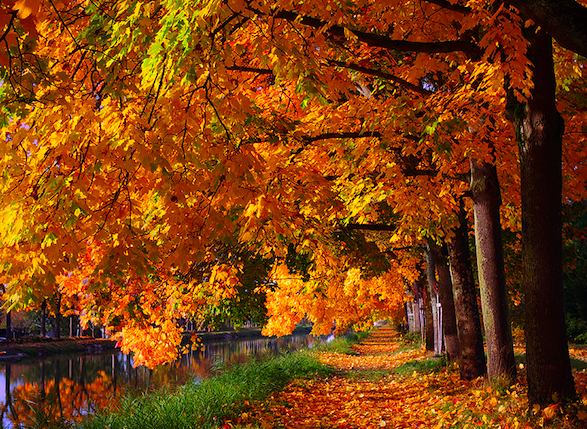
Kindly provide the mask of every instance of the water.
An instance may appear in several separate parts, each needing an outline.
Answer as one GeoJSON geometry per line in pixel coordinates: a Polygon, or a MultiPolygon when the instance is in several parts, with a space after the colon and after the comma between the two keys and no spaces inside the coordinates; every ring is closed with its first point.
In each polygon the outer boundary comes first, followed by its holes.
{"type": "Polygon", "coordinates": [[[177,386],[209,376],[212,370],[219,366],[243,362],[254,357],[294,350],[311,345],[316,339],[305,334],[274,339],[268,338],[245,339],[208,343],[203,351],[190,352],[173,364],[150,370],[144,367],[132,367],[132,358],[117,351],[95,354],[70,354],[25,360],[15,363],[0,363],[0,407],[2,428],[45,427],[49,422],[78,421],[98,410],[110,407],[124,394],[149,391],[165,386],[177,386]]]}

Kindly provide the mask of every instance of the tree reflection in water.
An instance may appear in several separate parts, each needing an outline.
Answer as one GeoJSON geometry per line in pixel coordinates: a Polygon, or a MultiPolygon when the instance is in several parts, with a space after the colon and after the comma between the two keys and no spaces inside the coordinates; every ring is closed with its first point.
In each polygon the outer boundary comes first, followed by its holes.
{"type": "Polygon", "coordinates": [[[217,365],[230,365],[243,362],[253,357],[259,357],[297,349],[311,344],[315,340],[308,336],[292,336],[275,339],[246,339],[207,344],[204,350],[195,350],[183,356],[175,363],[152,370],[142,367],[132,368],[132,357],[116,352],[88,355],[75,354],[27,360],[16,363],[5,363],[0,369],[0,396],[1,428],[44,428],[63,422],[78,421],[100,409],[116,407],[116,401],[122,394],[143,392],[166,386],[176,386],[190,382],[197,382],[208,375],[217,365]]]}

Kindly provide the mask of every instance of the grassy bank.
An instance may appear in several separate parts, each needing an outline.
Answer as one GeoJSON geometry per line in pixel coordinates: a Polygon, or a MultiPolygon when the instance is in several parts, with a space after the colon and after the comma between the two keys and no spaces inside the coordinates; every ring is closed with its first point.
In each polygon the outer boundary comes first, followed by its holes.
{"type": "MultiPolygon", "coordinates": [[[[161,391],[122,399],[116,410],[94,416],[83,422],[80,428],[87,429],[136,429],[203,428],[217,427],[223,420],[239,414],[250,402],[264,399],[274,392],[282,389],[294,379],[325,377],[334,371],[320,362],[312,351],[299,351],[259,361],[253,361],[232,367],[220,374],[196,384],[189,384],[172,391],[161,391]]],[[[351,346],[365,336],[353,334],[346,337],[340,337],[329,343],[318,346],[318,350],[351,351],[351,346]]]]}
{"type": "Polygon", "coordinates": [[[81,426],[86,429],[111,428],[109,429],[156,428],[168,429],[173,428],[215,427],[223,419],[239,413],[247,401],[265,399],[271,392],[281,389],[291,380],[297,378],[324,376],[332,371],[307,352],[296,352],[260,362],[250,362],[236,366],[217,376],[204,380],[198,384],[193,383],[183,386],[175,391],[162,391],[122,400],[118,409],[114,413],[100,414],[91,418],[81,426]]]}

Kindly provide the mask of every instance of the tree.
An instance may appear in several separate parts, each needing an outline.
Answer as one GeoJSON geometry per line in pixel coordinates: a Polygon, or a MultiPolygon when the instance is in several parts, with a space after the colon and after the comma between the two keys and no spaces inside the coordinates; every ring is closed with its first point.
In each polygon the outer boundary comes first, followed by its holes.
{"type": "MultiPolygon", "coordinates": [[[[12,197],[2,201],[2,217],[7,220],[0,232],[5,274],[13,297],[23,296],[32,280],[82,269],[91,238],[105,250],[86,273],[97,280],[90,283],[105,296],[93,308],[100,317],[111,312],[107,299],[135,292],[153,302],[163,301],[176,285],[174,276],[202,260],[212,267],[218,243],[237,234],[242,243],[261,242],[279,259],[283,242],[298,242],[313,253],[318,273],[328,273],[334,253],[327,245],[330,225],[340,217],[370,216],[373,193],[351,190],[374,185],[383,169],[388,179],[380,188],[380,198],[398,198],[397,211],[409,212],[411,186],[400,187],[402,180],[434,190],[451,188],[446,178],[462,171],[464,160],[473,159],[481,165],[508,152],[513,133],[504,129],[505,85],[520,104],[532,99],[535,89],[524,51],[523,22],[514,10],[483,2],[470,6],[436,1],[333,4],[317,11],[310,3],[261,1],[157,4],[96,2],[67,8],[67,22],[59,9],[44,2],[18,2],[18,14],[8,8],[2,39],[13,38],[3,56],[3,98],[12,101],[4,112],[10,150],[1,163],[7,173],[1,190],[12,197]],[[338,121],[358,139],[332,139],[331,123],[338,121]],[[440,188],[403,173],[439,175],[440,188]],[[150,295],[138,289],[139,279],[149,279],[150,295]],[[386,164],[373,168],[385,152],[386,164]]],[[[407,223],[426,238],[429,226],[416,217],[407,223]]],[[[213,282],[204,282],[184,290],[205,295],[213,282]]],[[[522,170],[536,174],[535,165],[522,156],[522,170]]],[[[334,315],[317,306],[312,310],[316,319],[334,315]]],[[[82,276],[67,288],[86,292],[82,276]]],[[[350,273],[348,285],[361,285],[359,272],[350,273]]],[[[162,311],[167,327],[174,324],[173,313],[162,311]]],[[[317,285],[309,295],[333,297],[336,290],[323,295],[317,285]]],[[[120,315],[132,319],[146,315],[131,311],[120,315]]],[[[222,283],[229,294],[233,285],[222,283]]]]}
{"type": "Polygon", "coordinates": [[[562,228],[561,207],[562,185],[561,160],[564,122],[557,109],[555,93],[556,85],[554,70],[551,37],[542,30],[532,29],[527,36],[529,42],[528,57],[533,67],[533,78],[534,90],[525,103],[512,102],[511,109],[516,127],[520,151],[522,186],[523,234],[522,238],[523,282],[526,295],[526,316],[525,321],[529,398],[532,403],[547,404],[554,399],[574,397],[574,389],[568,352],[563,304],[562,275],[562,228]]]}

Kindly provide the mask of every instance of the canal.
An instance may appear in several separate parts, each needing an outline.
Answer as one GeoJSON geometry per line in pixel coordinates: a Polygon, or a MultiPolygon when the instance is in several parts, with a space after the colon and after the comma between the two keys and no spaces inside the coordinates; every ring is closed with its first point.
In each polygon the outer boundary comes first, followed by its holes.
{"type": "Polygon", "coordinates": [[[64,421],[76,422],[97,411],[112,406],[122,395],[146,392],[164,387],[173,387],[192,382],[197,382],[221,367],[243,362],[252,359],[312,346],[317,339],[308,335],[295,335],[278,338],[235,339],[226,341],[205,343],[205,349],[190,352],[174,363],[150,370],[145,367],[133,367],[132,357],[115,350],[97,354],[64,354],[0,364],[0,394],[1,428],[34,428],[64,421]]]}

